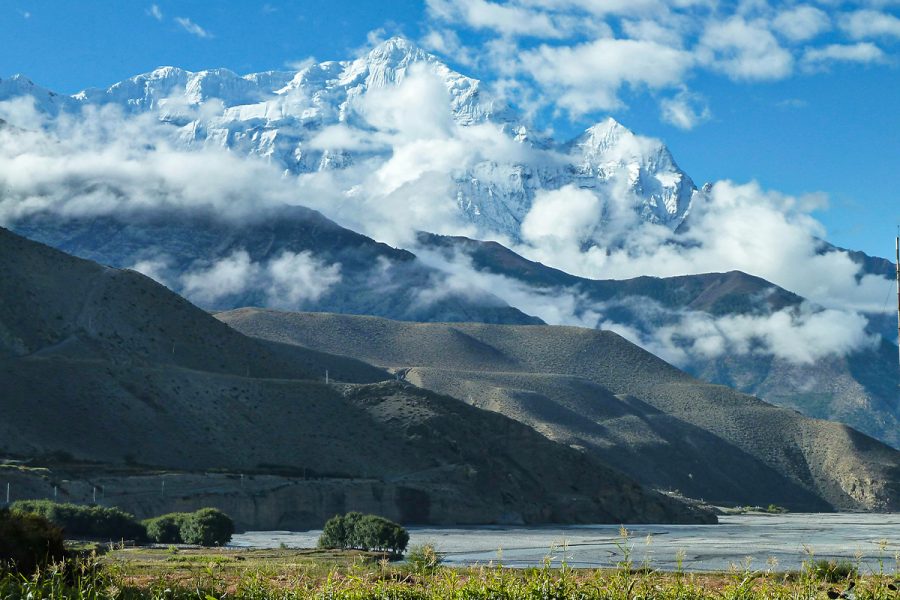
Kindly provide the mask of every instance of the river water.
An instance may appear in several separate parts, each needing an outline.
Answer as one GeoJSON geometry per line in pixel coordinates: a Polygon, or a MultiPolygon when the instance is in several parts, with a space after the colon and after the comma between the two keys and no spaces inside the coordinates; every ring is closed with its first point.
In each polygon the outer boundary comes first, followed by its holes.
{"type": "MultiPolygon", "coordinates": [[[[622,560],[625,548],[629,551],[636,567],[646,562],[655,569],[676,570],[677,555],[683,553],[683,568],[687,571],[725,570],[735,565],[742,570],[749,559],[751,569],[791,570],[799,568],[811,555],[815,558],[843,558],[859,564],[862,572],[879,571],[881,562],[886,573],[900,572],[900,514],[835,514],[737,515],[721,516],[719,525],[633,525],[627,527],[628,539],[621,538],[619,527],[614,525],[517,527],[410,527],[410,547],[430,542],[444,555],[445,565],[501,564],[512,567],[539,566],[549,559],[557,566],[564,560],[571,567],[613,567],[622,560]]],[[[321,530],[303,532],[248,532],[234,536],[230,546],[271,548],[283,545],[298,548],[314,548],[321,530]]]]}

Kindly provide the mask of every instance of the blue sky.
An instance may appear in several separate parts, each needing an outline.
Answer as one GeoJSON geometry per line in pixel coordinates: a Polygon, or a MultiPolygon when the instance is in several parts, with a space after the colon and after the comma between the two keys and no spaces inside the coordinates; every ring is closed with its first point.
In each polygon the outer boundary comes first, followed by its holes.
{"type": "Polygon", "coordinates": [[[223,66],[241,73],[283,68],[312,56],[320,60],[350,58],[367,46],[369,35],[403,34],[444,55],[458,71],[499,84],[521,106],[565,138],[609,113],[639,133],[663,138],[682,167],[700,184],[715,179],[758,180],[764,187],[790,194],[826,192],[831,208],[817,212],[833,243],[884,256],[892,254],[896,223],[900,223],[900,194],[894,181],[900,169],[900,80],[897,68],[900,23],[895,6],[878,1],[854,3],[721,3],[712,10],[700,0],[687,8],[672,8],[660,0],[516,0],[496,4],[485,0],[436,0],[257,2],[32,2],[9,0],[0,5],[0,33],[5,41],[0,58],[0,78],[20,72],[54,91],[71,93],[87,87],[101,87],[165,64],[195,70],[223,66]],[[581,68],[556,69],[555,59],[581,68]],[[630,42],[607,48],[602,39],[630,42]],[[666,117],[664,106],[684,109],[666,117]],[[612,66],[604,57],[622,51],[612,66]]]}

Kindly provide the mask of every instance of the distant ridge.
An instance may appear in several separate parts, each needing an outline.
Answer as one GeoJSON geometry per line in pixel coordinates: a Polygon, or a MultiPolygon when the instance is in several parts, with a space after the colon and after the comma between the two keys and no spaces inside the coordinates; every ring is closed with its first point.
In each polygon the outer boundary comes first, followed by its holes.
{"type": "Polygon", "coordinates": [[[249,335],[350,356],[402,372],[409,381],[518,419],[550,438],[578,447],[614,465],[646,485],[678,490],[707,500],[746,504],[767,501],[787,505],[796,510],[897,510],[900,506],[900,452],[841,424],[811,419],[721,386],[702,383],[610,332],[568,327],[467,324],[412,324],[367,317],[245,309],[217,315],[220,319],[249,335]]]}
{"type": "MultiPolygon", "coordinates": [[[[711,522],[714,516],[648,490],[595,459],[550,441],[518,422],[393,379],[382,370],[350,358],[244,336],[143,275],[82,260],[0,229],[0,413],[0,456],[51,469],[63,496],[74,494],[83,480],[100,480],[119,505],[142,516],[215,504],[238,516],[241,528],[315,528],[338,511],[362,510],[413,523],[711,522]],[[177,496],[158,493],[167,473],[189,486],[177,496]],[[324,384],[326,369],[332,384],[324,384]]],[[[52,493],[44,470],[16,471],[16,489],[39,496],[52,493]]]]}

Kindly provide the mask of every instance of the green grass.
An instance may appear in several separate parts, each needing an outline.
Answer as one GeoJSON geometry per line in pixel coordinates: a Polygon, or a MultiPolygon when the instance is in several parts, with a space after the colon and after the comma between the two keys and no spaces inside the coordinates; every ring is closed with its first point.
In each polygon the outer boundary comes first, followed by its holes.
{"type": "MultiPolygon", "coordinates": [[[[93,554],[65,565],[57,565],[30,577],[12,574],[0,575],[0,600],[297,600],[305,598],[336,600],[540,599],[667,600],[807,600],[827,597],[828,591],[839,592],[849,583],[824,576],[811,559],[800,572],[782,573],[737,568],[729,572],[701,574],[659,572],[643,565],[639,570],[623,564],[617,569],[573,570],[562,563],[547,562],[540,568],[510,569],[497,565],[474,568],[450,568],[432,563],[428,568],[383,560],[373,553],[284,549],[260,550],[208,549],[127,548],[113,550],[100,557],[93,554]]],[[[896,573],[847,573],[856,583],[857,600],[898,600],[896,573]]]]}

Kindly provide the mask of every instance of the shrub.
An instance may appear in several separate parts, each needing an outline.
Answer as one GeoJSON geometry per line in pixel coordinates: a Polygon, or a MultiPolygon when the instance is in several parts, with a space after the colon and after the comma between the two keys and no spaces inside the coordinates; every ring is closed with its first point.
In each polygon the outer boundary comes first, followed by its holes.
{"type": "Polygon", "coordinates": [[[839,561],[820,559],[814,563],[813,568],[815,574],[818,578],[828,582],[838,582],[845,581],[856,578],[858,574],[857,569],[851,561],[843,560],[839,561]]]}
{"type": "Polygon", "coordinates": [[[407,561],[413,571],[419,574],[433,574],[443,561],[441,556],[432,544],[425,544],[412,547],[407,556],[407,561]]]}
{"type": "Polygon", "coordinates": [[[13,513],[6,509],[0,509],[0,570],[11,567],[21,573],[30,575],[43,565],[60,561],[65,558],[64,541],[62,530],[40,515],[28,513],[13,513]]]}
{"type": "Polygon", "coordinates": [[[319,537],[317,545],[321,548],[344,548],[348,547],[348,537],[345,522],[345,517],[340,515],[336,515],[325,523],[322,534],[319,537]]]}
{"type": "Polygon", "coordinates": [[[318,542],[319,547],[326,548],[357,549],[368,551],[375,550],[401,555],[406,548],[409,538],[408,532],[400,525],[377,515],[363,515],[357,512],[352,512],[342,516],[337,514],[326,522],[318,542]]]}
{"type": "Polygon", "coordinates": [[[229,542],[235,530],[233,520],[220,510],[213,508],[204,508],[187,515],[182,519],[179,531],[182,542],[204,546],[210,546],[223,545],[229,542]]]}
{"type": "Polygon", "coordinates": [[[146,530],[147,538],[152,542],[169,544],[182,542],[181,528],[186,519],[190,518],[190,513],[172,513],[145,520],[142,523],[146,530]]]}
{"type": "Polygon", "coordinates": [[[13,513],[28,513],[40,515],[58,527],[62,528],[65,535],[110,540],[126,539],[143,540],[146,535],[144,527],[130,514],[113,507],[88,506],[65,503],[56,503],[45,500],[27,500],[14,502],[11,508],[13,513]]]}

